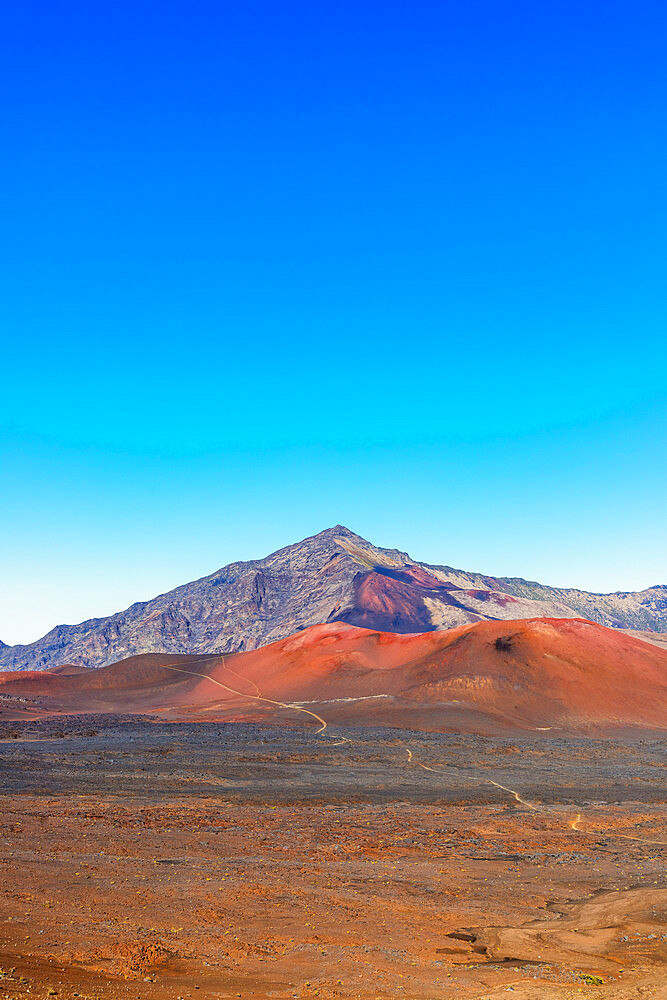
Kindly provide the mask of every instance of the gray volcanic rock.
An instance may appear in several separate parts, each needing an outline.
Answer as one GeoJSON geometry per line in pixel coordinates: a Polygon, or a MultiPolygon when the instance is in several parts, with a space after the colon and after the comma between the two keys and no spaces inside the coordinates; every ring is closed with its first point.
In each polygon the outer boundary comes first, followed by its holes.
{"type": "Polygon", "coordinates": [[[504,579],[416,562],[400,550],[379,548],[340,525],[277,551],[261,560],[233,563],[207,576],[106,618],[58,626],[33,644],[0,647],[0,669],[47,669],[67,663],[96,668],[128,656],[148,652],[206,654],[250,649],[278,640],[310,625],[338,620],[374,629],[406,633],[449,628],[466,622],[541,617],[582,617],[615,627],[667,632],[667,585],[640,592],[597,595],[582,591],[553,588],[518,579],[504,579]]]}
{"type": "Polygon", "coordinates": [[[663,649],[667,650],[667,632],[659,632],[647,630],[641,630],[623,629],[627,634],[663,649]]]}

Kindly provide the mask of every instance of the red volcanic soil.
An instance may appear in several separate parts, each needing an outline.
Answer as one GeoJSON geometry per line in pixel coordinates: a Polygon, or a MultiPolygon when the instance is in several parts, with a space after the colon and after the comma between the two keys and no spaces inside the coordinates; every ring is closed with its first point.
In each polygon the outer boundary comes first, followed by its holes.
{"type": "MultiPolygon", "coordinates": [[[[367,573],[359,573],[354,580],[354,606],[340,616],[340,620],[362,627],[380,626],[390,632],[413,633],[416,621],[422,623],[425,631],[435,630],[422,598],[429,596],[444,604],[459,608],[464,612],[468,620],[477,621],[481,618],[460,602],[455,594],[462,593],[461,588],[450,582],[442,582],[422,568],[414,567],[399,570],[385,567],[379,567],[367,573]]],[[[467,595],[478,596],[477,591],[466,591],[467,595]]],[[[504,595],[502,603],[515,600],[504,595]]],[[[492,598],[491,592],[484,591],[485,597],[492,598]]]]}
{"type": "Polygon", "coordinates": [[[341,623],[314,626],[269,646],[225,657],[148,654],[136,656],[104,668],[77,673],[0,673],[3,716],[7,719],[14,696],[33,699],[19,714],[59,712],[150,712],[179,717],[205,714],[206,719],[269,716],[274,720],[299,718],[294,703],[331,722],[357,724],[382,724],[428,730],[449,730],[493,733],[526,730],[598,731],[608,728],[667,729],[667,651],[620,632],[587,621],[572,619],[534,619],[498,622],[483,621],[440,632],[401,634],[372,631],[341,623]]]}

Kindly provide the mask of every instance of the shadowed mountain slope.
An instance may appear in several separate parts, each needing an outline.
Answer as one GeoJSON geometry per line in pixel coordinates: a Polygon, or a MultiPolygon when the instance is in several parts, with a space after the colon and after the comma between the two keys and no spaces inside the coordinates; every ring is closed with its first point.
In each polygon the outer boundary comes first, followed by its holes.
{"type": "Polygon", "coordinates": [[[492,733],[522,731],[601,732],[612,729],[667,730],[667,651],[612,629],[581,620],[534,619],[468,624],[443,632],[403,635],[367,630],[341,623],[315,626],[260,649],[227,656],[180,657],[151,654],[136,656],[98,670],[74,674],[36,671],[0,675],[1,716],[79,712],[152,712],[172,718],[264,719],[310,723],[381,724],[418,729],[492,733]],[[31,699],[28,703],[13,703],[19,697],[31,699]]]}
{"type": "Polygon", "coordinates": [[[401,633],[441,630],[476,621],[544,617],[583,617],[618,628],[667,631],[667,585],[640,592],[597,595],[575,590],[561,590],[522,580],[497,578],[417,562],[399,550],[378,548],[340,524],[259,560],[233,563],[207,576],[106,618],[89,620],[76,625],[60,625],[33,644],[0,648],[0,670],[45,669],[67,663],[96,668],[127,656],[148,651],[199,654],[254,649],[317,623],[340,621],[369,628],[401,633]]]}

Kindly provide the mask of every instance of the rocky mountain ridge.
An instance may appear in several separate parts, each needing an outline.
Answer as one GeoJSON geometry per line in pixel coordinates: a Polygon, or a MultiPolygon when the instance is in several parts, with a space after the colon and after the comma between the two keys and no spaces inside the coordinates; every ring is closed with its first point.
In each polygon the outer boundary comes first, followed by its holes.
{"type": "Polygon", "coordinates": [[[183,653],[216,653],[255,649],[314,624],[337,621],[383,631],[406,633],[441,630],[476,621],[542,617],[569,618],[582,617],[612,627],[667,632],[667,586],[653,587],[645,591],[599,595],[577,590],[553,588],[520,579],[506,579],[418,562],[400,550],[379,548],[339,524],[258,560],[232,563],[203,578],[102,619],[93,619],[74,625],[60,625],[32,644],[0,647],[0,670],[44,670],[67,663],[97,668],[131,655],[148,652],[183,653]]]}

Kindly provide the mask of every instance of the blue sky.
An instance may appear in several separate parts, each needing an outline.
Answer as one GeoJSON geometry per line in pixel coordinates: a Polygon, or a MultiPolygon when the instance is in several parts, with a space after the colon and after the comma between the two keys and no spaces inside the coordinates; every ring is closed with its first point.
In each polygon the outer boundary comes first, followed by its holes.
{"type": "Polygon", "coordinates": [[[239,558],[252,558],[337,522],[424,560],[604,591],[667,582],[667,382],[667,162],[665,133],[667,10],[659,3],[545,3],[353,4],[65,3],[26,3],[4,13],[0,67],[5,154],[0,162],[0,286],[4,334],[0,453],[3,572],[0,581],[0,640],[29,642],[55,624],[106,614],[239,558]]]}

